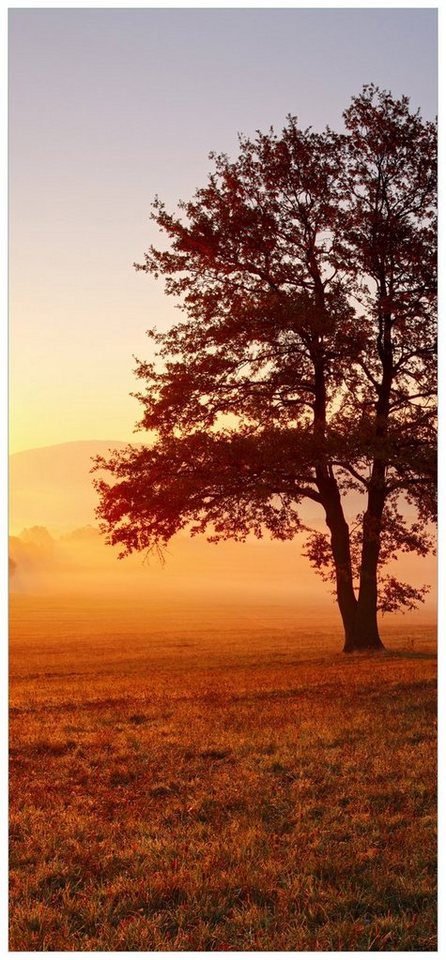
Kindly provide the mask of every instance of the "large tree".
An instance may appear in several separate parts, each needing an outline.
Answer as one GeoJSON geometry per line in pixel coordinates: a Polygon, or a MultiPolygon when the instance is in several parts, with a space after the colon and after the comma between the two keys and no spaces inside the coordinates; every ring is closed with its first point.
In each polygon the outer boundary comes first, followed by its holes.
{"type": "Polygon", "coordinates": [[[156,198],[151,215],[169,242],[162,250],[151,248],[137,269],[165,279],[166,293],[178,299],[183,314],[168,332],[149,331],[156,359],[136,365],[143,415],[139,426],[151,439],[98,459],[97,466],[112,473],[112,481],[96,480],[100,496],[98,513],[109,542],[122,545],[122,553],[162,547],[182,528],[205,533],[212,539],[243,539],[251,533],[287,539],[307,529],[306,556],[326,578],[332,578],[345,632],[345,651],[381,648],[376,612],[415,605],[425,593],[385,572],[386,564],[404,550],[425,554],[432,547],[429,531],[435,508],[436,240],[436,126],[410,110],[409,102],[368,84],[344,112],[344,132],[302,130],[292,116],[280,135],[258,133],[254,139],[240,138],[238,159],[212,154],[213,170],[206,185],[174,215],[156,198]],[[328,532],[308,531],[300,507],[305,497],[321,506],[328,532]],[[346,506],[362,494],[363,509],[354,522],[346,523],[346,506]]]}

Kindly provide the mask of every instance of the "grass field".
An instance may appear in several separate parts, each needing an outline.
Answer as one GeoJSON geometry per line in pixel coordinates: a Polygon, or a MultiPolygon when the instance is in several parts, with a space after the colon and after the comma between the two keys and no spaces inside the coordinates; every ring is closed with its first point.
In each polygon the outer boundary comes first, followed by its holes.
{"type": "Polygon", "coordinates": [[[382,631],[389,652],[375,656],[343,657],[339,628],[323,623],[240,617],[237,612],[215,613],[201,625],[181,613],[166,626],[161,615],[143,623],[140,610],[101,610],[72,602],[49,608],[46,602],[16,598],[11,612],[11,660],[10,949],[19,951],[202,950],[436,950],[436,786],[436,670],[434,629],[423,626],[392,626],[382,631]]]}

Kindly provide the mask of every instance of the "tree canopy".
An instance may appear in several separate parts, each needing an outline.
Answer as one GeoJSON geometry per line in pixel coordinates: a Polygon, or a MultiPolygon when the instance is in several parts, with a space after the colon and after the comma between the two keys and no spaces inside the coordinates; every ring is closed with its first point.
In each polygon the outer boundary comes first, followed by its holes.
{"type": "Polygon", "coordinates": [[[177,300],[183,315],[167,332],[149,331],[155,359],[137,362],[142,431],[149,431],[149,441],[96,460],[113,478],[95,481],[100,495],[98,514],[109,542],[121,545],[122,553],[163,547],[177,531],[206,532],[211,539],[244,538],[251,533],[288,539],[305,529],[300,507],[306,497],[322,506],[328,531],[307,531],[306,556],[325,577],[333,579],[345,631],[345,650],[381,647],[376,611],[415,605],[425,592],[386,573],[386,564],[402,550],[426,554],[433,547],[428,524],[435,517],[436,407],[436,125],[410,110],[409,101],[367,84],[344,113],[344,131],[301,129],[296,118],[289,115],[284,129],[240,138],[237,159],[211,153],[213,168],[206,184],[172,214],[155,198],[151,215],[168,241],[167,249],[151,248],[136,269],[165,279],[165,292],[177,300]],[[345,517],[345,501],[354,492],[363,494],[364,508],[350,528],[345,517]]]}

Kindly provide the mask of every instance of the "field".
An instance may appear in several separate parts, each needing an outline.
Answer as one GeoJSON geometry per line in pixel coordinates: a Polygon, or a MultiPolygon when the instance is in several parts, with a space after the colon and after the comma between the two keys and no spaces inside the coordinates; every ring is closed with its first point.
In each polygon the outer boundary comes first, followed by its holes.
{"type": "Polygon", "coordinates": [[[235,611],[211,611],[208,617],[143,615],[137,610],[112,610],[69,601],[49,607],[47,600],[15,599],[11,612],[11,656],[10,949],[18,951],[283,950],[418,951],[436,950],[436,669],[434,629],[423,625],[392,625],[382,631],[389,652],[373,656],[343,657],[338,625],[273,616],[244,617],[235,611]]]}

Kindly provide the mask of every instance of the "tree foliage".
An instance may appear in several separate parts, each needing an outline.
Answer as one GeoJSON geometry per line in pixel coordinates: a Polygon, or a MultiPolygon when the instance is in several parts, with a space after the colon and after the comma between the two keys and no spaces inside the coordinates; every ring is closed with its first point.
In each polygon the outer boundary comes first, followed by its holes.
{"type": "Polygon", "coordinates": [[[155,360],[136,365],[142,416],[139,427],[155,438],[144,446],[131,446],[96,462],[111,473],[113,482],[97,481],[103,530],[125,552],[163,546],[182,527],[211,537],[243,539],[250,533],[288,539],[304,528],[300,507],[307,497],[325,510],[328,534],[310,533],[306,554],[317,569],[333,578],[346,633],[346,649],[380,645],[375,618],[379,602],[384,610],[413,605],[424,593],[386,574],[378,575],[402,549],[424,554],[431,546],[427,523],[435,516],[436,234],[436,126],[410,110],[410,102],[368,84],[344,112],[344,132],[303,130],[291,115],[283,131],[240,137],[238,158],[212,153],[213,170],[204,186],[173,215],[156,198],[151,216],[169,242],[167,250],[151,247],[138,269],[165,280],[165,291],[180,304],[183,317],[166,332],[149,331],[155,360]],[[364,494],[364,509],[350,530],[345,520],[344,499],[354,492],[364,494]]]}

